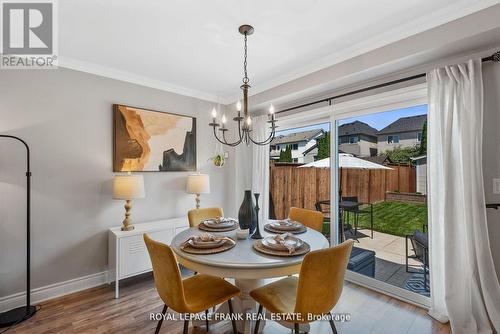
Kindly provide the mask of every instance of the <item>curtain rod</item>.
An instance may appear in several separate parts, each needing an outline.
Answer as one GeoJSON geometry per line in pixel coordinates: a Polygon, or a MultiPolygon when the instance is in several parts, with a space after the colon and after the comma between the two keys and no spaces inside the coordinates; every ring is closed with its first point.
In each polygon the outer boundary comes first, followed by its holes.
{"type": "MultiPolygon", "coordinates": [[[[413,80],[427,76],[426,73],[422,73],[402,78],[371,86],[359,89],[341,94],[322,99],[296,106],[284,109],[275,113],[278,114],[283,113],[289,111],[306,107],[320,103],[327,102],[331,103],[332,100],[348,96],[357,94],[376,89],[394,85],[400,83],[413,80]]],[[[500,62],[500,51],[499,51],[488,57],[482,58],[482,62],[489,62],[487,61],[500,62]]]]}

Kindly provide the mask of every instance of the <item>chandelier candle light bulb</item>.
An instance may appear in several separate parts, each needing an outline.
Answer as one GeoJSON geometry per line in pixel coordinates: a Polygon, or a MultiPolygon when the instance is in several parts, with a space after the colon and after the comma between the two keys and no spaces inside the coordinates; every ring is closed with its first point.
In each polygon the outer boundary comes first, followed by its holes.
{"type": "Polygon", "coordinates": [[[243,90],[243,104],[239,99],[236,104],[237,117],[233,118],[233,121],[237,122],[238,129],[236,133],[238,138],[232,142],[227,140],[226,133],[228,130],[225,125],[226,121],[225,114],[222,118],[222,126],[216,122],[217,113],[214,107],[212,111],[213,121],[208,125],[214,128],[213,129],[214,135],[218,142],[232,147],[237,146],[242,143],[248,145],[251,143],[262,146],[267,145],[274,139],[276,131],[276,123],[274,107],[271,103],[269,110],[269,120],[271,132],[267,138],[263,139],[252,138],[251,131],[252,120],[249,113],[248,100],[248,91],[251,86],[249,84],[250,80],[247,71],[247,36],[254,34],[254,28],[249,25],[243,25],[239,27],[239,31],[244,37],[244,62],[243,66],[244,70],[244,76],[242,80],[243,84],[239,87],[243,90]],[[220,138],[216,128],[222,133],[220,138]],[[241,111],[243,108],[243,115],[241,115],[241,111]]]}

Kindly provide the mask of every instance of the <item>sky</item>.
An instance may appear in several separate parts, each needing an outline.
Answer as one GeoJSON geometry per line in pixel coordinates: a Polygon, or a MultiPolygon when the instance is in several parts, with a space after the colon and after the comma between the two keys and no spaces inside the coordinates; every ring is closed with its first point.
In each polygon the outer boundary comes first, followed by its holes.
{"type": "MultiPolygon", "coordinates": [[[[417,106],[388,111],[350,118],[343,119],[339,121],[339,125],[340,125],[352,122],[356,120],[366,123],[376,129],[380,130],[398,119],[402,117],[414,116],[418,115],[427,114],[427,105],[421,105],[417,106]]],[[[318,129],[322,129],[326,131],[330,131],[330,124],[328,123],[321,124],[281,131],[277,131],[277,135],[285,135],[290,133],[318,129]]]]}

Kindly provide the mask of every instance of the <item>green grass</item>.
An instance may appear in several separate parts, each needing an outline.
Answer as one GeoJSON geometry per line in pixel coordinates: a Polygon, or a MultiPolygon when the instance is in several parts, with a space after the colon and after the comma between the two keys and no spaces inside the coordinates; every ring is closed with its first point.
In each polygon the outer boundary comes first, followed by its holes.
{"type": "MultiPolygon", "coordinates": [[[[390,202],[382,202],[373,205],[373,229],[380,232],[403,237],[408,234],[413,234],[417,230],[422,230],[422,226],[427,222],[427,205],[418,203],[390,202]]],[[[360,229],[361,227],[370,228],[370,219],[369,215],[360,215],[359,223],[358,225],[360,229]]],[[[354,219],[352,213],[350,221],[352,225],[354,219]]]]}

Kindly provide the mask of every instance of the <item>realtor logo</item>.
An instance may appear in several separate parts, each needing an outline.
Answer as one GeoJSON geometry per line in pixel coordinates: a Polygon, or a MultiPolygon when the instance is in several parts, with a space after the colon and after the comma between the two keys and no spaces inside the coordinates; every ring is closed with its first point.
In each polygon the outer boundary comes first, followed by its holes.
{"type": "Polygon", "coordinates": [[[11,0],[0,0],[1,4],[2,31],[1,54],[2,52],[1,68],[55,68],[57,57],[55,54],[55,21],[56,17],[54,9],[55,5],[53,0],[40,1],[22,2],[11,0]]]}

